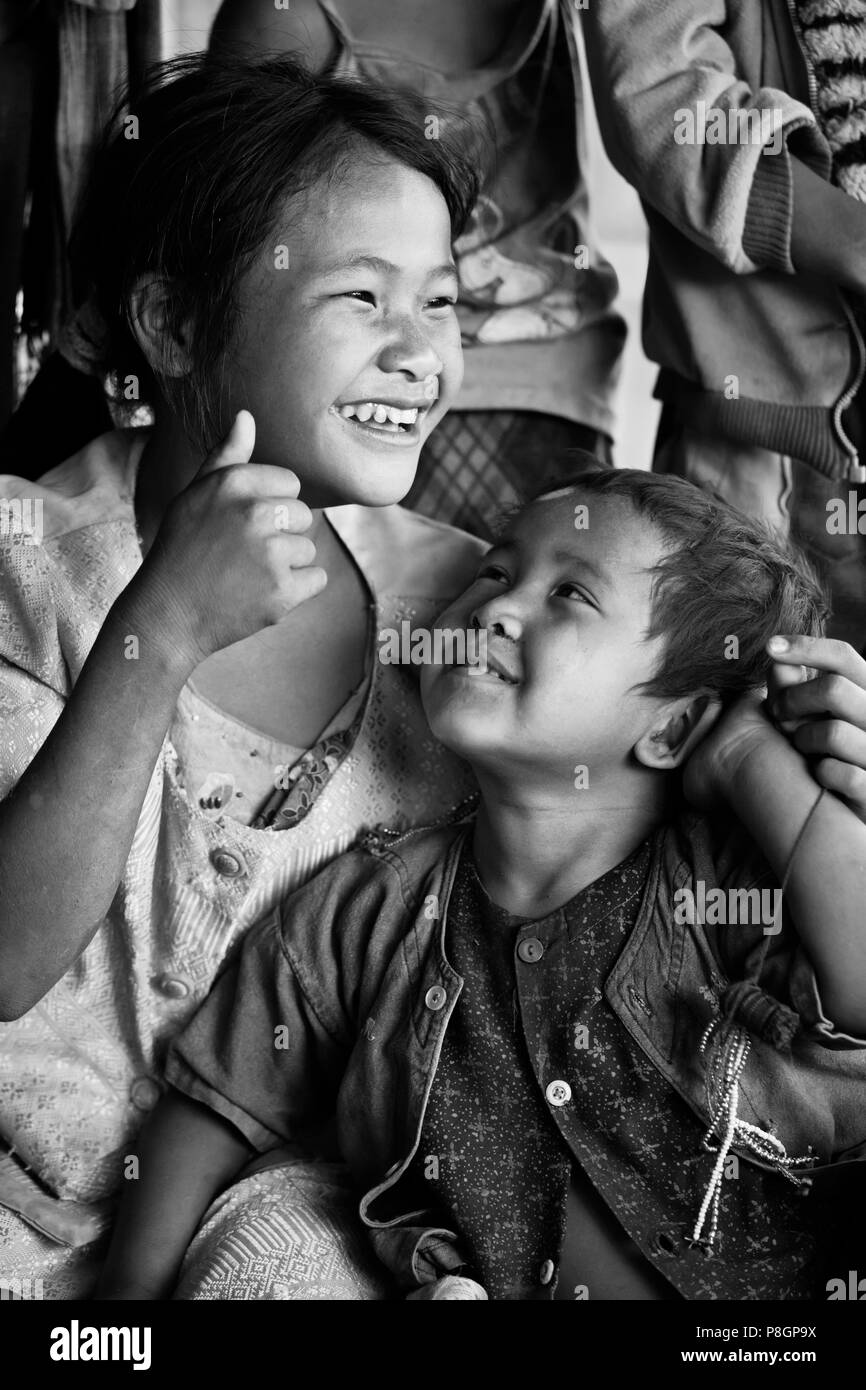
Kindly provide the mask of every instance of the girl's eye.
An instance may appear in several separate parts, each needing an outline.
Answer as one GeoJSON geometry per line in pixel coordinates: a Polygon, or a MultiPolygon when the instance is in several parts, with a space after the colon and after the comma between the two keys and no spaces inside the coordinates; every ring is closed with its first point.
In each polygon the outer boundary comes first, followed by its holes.
{"type": "Polygon", "coordinates": [[[347,297],[355,299],[361,302],[375,304],[375,297],[372,291],[361,290],[348,291],[343,297],[347,297]]]}
{"type": "Polygon", "coordinates": [[[439,310],[453,308],[457,302],[455,298],[448,296],[441,296],[428,301],[428,307],[434,310],[439,310]]]}
{"type": "Polygon", "coordinates": [[[505,583],[509,583],[509,577],[506,571],[499,566],[495,565],[485,565],[479,571],[475,580],[492,579],[498,582],[505,583]]]}

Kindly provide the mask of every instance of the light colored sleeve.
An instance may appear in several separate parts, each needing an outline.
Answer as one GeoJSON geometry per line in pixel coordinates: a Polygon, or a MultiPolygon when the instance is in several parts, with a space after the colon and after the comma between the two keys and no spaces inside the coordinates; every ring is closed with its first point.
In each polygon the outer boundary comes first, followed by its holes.
{"type": "Polygon", "coordinates": [[[794,141],[796,154],[826,178],[831,157],[810,108],[775,87],[752,87],[738,70],[736,57],[725,37],[729,6],[722,0],[594,0],[581,16],[601,133],[611,161],[645,201],[690,240],[738,274],[766,268],[794,272],[789,253],[793,201],[789,143],[794,141]],[[688,113],[697,113],[701,102],[705,111],[733,111],[738,122],[752,111],[765,116],[764,137],[716,144],[679,143],[688,113]],[[765,145],[779,152],[764,155],[765,145]]]}
{"type": "Polygon", "coordinates": [[[20,778],[51,731],[64,706],[69,689],[69,678],[61,644],[62,613],[58,615],[52,560],[42,546],[21,535],[0,537],[0,798],[5,797],[20,778]]]}

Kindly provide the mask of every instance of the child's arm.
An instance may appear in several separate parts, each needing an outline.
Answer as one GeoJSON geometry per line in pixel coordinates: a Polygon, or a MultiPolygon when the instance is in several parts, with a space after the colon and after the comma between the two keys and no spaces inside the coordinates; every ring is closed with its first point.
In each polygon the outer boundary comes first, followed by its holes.
{"type": "Polygon", "coordinates": [[[139,1177],[129,1181],[124,1194],[97,1296],[104,1299],[161,1299],[171,1295],[184,1255],[201,1218],[212,1200],[251,1157],[253,1151],[237,1130],[213,1111],[172,1089],[159,1103],[145,1127],[138,1150],[139,1177]]]}
{"type": "MultiPolygon", "coordinates": [[[[209,456],[193,483],[173,502],[143,566],[114,604],[56,724],[0,809],[0,1021],[10,1021],[32,1008],[78,958],[94,934],[117,892],[149,783],[180,692],[190,674],[208,655],[279,619],[323,587],[324,572],[310,567],[315,551],[306,535],[312,514],[297,498],[298,481],[282,467],[247,463],[254,446],[254,422],[248,412],[240,412],[224,442],[209,456]],[[275,502],[288,505],[293,530],[274,534],[275,502]],[[138,660],[125,659],[130,634],[139,640],[138,660]]],[[[16,697],[21,730],[31,718],[22,697],[16,697]]],[[[3,563],[0,557],[0,610],[5,610],[3,563]]],[[[38,682],[31,679],[33,703],[40,699],[38,682]]],[[[18,594],[9,599],[14,614],[18,594]]]]}
{"type": "Polygon", "coordinates": [[[814,969],[825,1009],[838,1030],[859,1035],[866,1033],[866,715],[866,663],[846,644],[818,638],[794,637],[784,653],[769,649],[772,657],[785,665],[800,664],[816,668],[820,675],[802,684],[786,685],[772,700],[779,721],[808,717],[788,736],[772,724],[758,696],[743,699],[727,712],[696,751],[685,770],[684,789],[690,802],[708,808],[719,796],[746,827],[780,880],[787,876],[784,901],[814,969]],[[819,803],[792,857],[793,849],[823,785],[830,791],[819,803]]]}

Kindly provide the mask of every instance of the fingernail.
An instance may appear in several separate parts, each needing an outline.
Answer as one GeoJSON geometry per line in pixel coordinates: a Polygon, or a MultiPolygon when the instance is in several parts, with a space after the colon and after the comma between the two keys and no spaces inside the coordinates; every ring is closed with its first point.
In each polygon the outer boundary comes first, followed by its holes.
{"type": "Polygon", "coordinates": [[[771,651],[780,652],[787,650],[790,645],[787,639],[781,636],[774,636],[769,641],[768,646],[771,651]]]}

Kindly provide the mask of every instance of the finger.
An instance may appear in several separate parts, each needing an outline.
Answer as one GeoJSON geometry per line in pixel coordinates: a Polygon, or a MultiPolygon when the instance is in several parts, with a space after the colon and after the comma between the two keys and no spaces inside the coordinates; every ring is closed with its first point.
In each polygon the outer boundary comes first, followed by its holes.
{"type": "Polygon", "coordinates": [[[866,729],[866,692],[858,685],[840,675],[823,673],[803,683],[788,687],[780,692],[771,705],[777,721],[812,719],[816,717],[832,717],[844,720],[860,728],[866,729]]]}
{"type": "Polygon", "coordinates": [[[289,497],[271,502],[271,517],[274,531],[292,534],[302,533],[310,527],[313,521],[313,513],[305,502],[289,497]]]}
{"type": "Polygon", "coordinates": [[[299,535],[293,536],[288,545],[288,554],[283,550],[283,563],[288,562],[288,567],[294,571],[309,568],[316,560],[316,548],[314,542],[308,537],[299,535]]]}
{"type": "Polygon", "coordinates": [[[301,568],[292,568],[292,590],[291,599],[287,602],[286,609],[287,614],[299,604],[313,597],[324,589],[327,583],[327,573],[321,566],[309,566],[301,568]]]}
{"type": "Polygon", "coordinates": [[[812,767],[812,773],[818,783],[845,800],[860,819],[866,821],[866,772],[847,763],[831,758],[823,758],[812,767]]]}
{"type": "Polygon", "coordinates": [[[808,678],[807,668],[802,665],[778,661],[774,661],[767,674],[767,686],[771,702],[782,689],[801,683],[808,678]]]}
{"type": "Polygon", "coordinates": [[[241,410],[237,414],[226,436],[207,457],[199,469],[197,477],[202,478],[218,470],[237,464],[248,463],[251,458],[255,444],[256,428],[252,414],[246,410],[241,410]]]}
{"type": "Polygon", "coordinates": [[[778,635],[769,640],[767,650],[772,658],[787,663],[801,664],[821,671],[838,673],[866,688],[866,661],[847,643],[833,639],[800,635],[787,636],[778,635]]]}
{"type": "Polygon", "coordinates": [[[842,720],[831,719],[805,722],[799,726],[792,738],[793,745],[805,755],[828,757],[866,770],[866,732],[842,720]]]}

